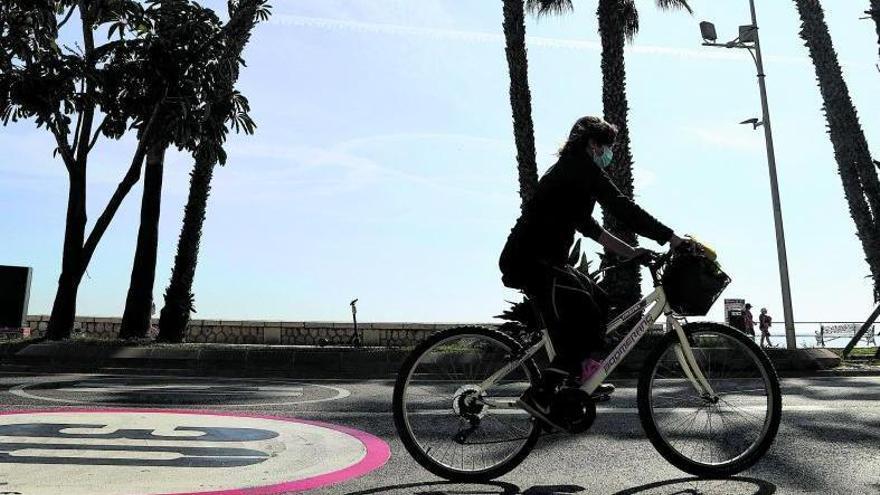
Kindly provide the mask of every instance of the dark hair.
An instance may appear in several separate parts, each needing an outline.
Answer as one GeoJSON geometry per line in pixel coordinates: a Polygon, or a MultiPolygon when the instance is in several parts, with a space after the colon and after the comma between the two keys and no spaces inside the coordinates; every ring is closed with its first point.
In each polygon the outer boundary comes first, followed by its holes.
{"type": "Polygon", "coordinates": [[[571,129],[569,137],[560,150],[560,155],[570,152],[586,149],[588,141],[592,140],[601,145],[612,145],[616,139],[618,132],[618,127],[610,123],[601,118],[592,116],[586,116],[577,120],[571,129]]]}

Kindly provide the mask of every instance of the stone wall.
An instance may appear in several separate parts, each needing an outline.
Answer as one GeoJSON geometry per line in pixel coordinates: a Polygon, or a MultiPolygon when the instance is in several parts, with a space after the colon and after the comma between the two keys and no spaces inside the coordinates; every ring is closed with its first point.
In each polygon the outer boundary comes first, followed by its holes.
{"type": "MultiPolygon", "coordinates": [[[[209,343],[308,345],[348,345],[354,333],[353,323],[326,322],[250,321],[208,320],[191,320],[186,336],[186,342],[209,343]]],[[[446,323],[429,324],[419,323],[358,323],[358,335],[365,346],[406,347],[417,344],[434,331],[468,324],[446,323]]],[[[86,338],[113,339],[118,335],[121,319],[101,317],[76,317],[74,336],[86,338]]],[[[46,314],[27,317],[27,325],[36,336],[45,333],[49,318],[46,314]]],[[[150,332],[155,336],[158,320],[153,320],[154,329],[150,332]]],[[[476,324],[492,327],[494,323],[476,324]]]]}
{"type": "MultiPolygon", "coordinates": [[[[212,320],[191,320],[186,333],[186,342],[199,343],[254,344],[312,345],[350,345],[354,330],[353,323],[329,322],[250,321],[212,320]]],[[[460,326],[475,325],[495,328],[495,323],[383,323],[358,323],[358,332],[362,345],[367,346],[398,348],[416,345],[435,331],[460,326]]],[[[121,318],[94,317],[76,317],[74,336],[84,338],[111,339],[118,337],[121,318]]],[[[46,314],[27,317],[27,325],[36,337],[45,333],[49,318],[46,314]]],[[[158,320],[154,319],[150,337],[156,337],[158,320]]],[[[654,324],[652,329],[661,330],[662,326],[654,324]]]]}

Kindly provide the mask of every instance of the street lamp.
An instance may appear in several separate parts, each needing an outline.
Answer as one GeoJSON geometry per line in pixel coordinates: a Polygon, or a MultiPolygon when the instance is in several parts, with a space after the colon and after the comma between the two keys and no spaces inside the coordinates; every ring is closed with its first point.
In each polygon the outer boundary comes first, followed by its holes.
{"type": "Polygon", "coordinates": [[[762,106],[762,120],[752,119],[742,122],[742,124],[752,124],[754,129],[763,125],[766,144],[776,236],[778,260],[781,283],[787,347],[795,350],[796,345],[793,315],[783,225],[778,187],[775,156],[767,97],[761,50],[759,39],[754,0],[750,0],[751,24],[739,27],[739,34],[737,38],[725,43],[718,43],[715,27],[711,22],[701,22],[700,27],[704,46],[747,49],[755,62],[762,106]]]}

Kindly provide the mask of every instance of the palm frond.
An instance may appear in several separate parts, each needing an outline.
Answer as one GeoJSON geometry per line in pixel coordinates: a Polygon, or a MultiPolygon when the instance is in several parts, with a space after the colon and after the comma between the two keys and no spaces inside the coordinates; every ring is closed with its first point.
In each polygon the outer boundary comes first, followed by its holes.
{"type": "Polygon", "coordinates": [[[500,319],[510,322],[515,322],[527,328],[536,328],[538,322],[533,308],[528,299],[524,297],[520,302],[507,301],[511,306],[501,314],[494,317],[500,319]]]}
{"type": "Polygon", "coordinates": [[[582,252],[580,262],[577,267],[577,270],[586,275],[591,277],[591,271],[592,263],[587,257],[585,253],[582,252]]]}
{"type": "Polygon", "coordinates": [[[573,5],[571,0],[526,0],[526,9],[530,12],[537,14],[538,16],[545,15],[554,15],[567,13],[573,10],[573,5]]]}
{"type": "Polygon", "coordinates": [[[693,11],[686,0],[656,0],[657,7],[663,10],[672,10],[683,9],[688,11],[688,13],[693,14],[693,11]]]}
{"type": "Polygon", "coordinates": [[[618,14],[622,20],[622,25],[624,32],[624,34],[628,42],[632,42],[639,29],[639,15],[634,0],[624,0],[619,3],[619,10],[618,14]]]}
{"type": "Polygon", "coordinates": [[[569,254],[568,263],[569,265],[573,266],[577,265],[578,261],[580,260],[582,251],[581,248],[581,240],[582,239],[578,238],[575,243],[572,247],[569,254]]]}

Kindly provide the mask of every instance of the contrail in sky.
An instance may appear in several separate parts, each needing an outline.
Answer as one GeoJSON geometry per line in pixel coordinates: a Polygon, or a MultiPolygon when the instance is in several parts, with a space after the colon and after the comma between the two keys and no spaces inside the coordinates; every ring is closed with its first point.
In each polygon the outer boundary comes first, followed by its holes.
{"type": "MultiPolygon", "coordinates": [[[[422,37],[440,40],[458,41],[470,43],[501,44],[505,42],[503,34],[497,33],[457,30],[405,25],[356,21],[327,18],[301,16],[285,14],[271,16],[270,23],[281,26],[291,26],[331,30],[340,30],[373,34],[422,37]]],[[[635,44],[627,47],[629,53],[668,56],[691,59],[722,60],[749,60],[748,55],[741,51],[725,50],[692,49],[664,46],[635,44]]],[[[598,41],[548,37],[527,36],[527,44],[532,47],[600,52],[602,44],[598,41]]],[[[801,63],[810,63],[807,57],[797,57],[766,55],[765,59],[776,62],[801,63]]]]}

